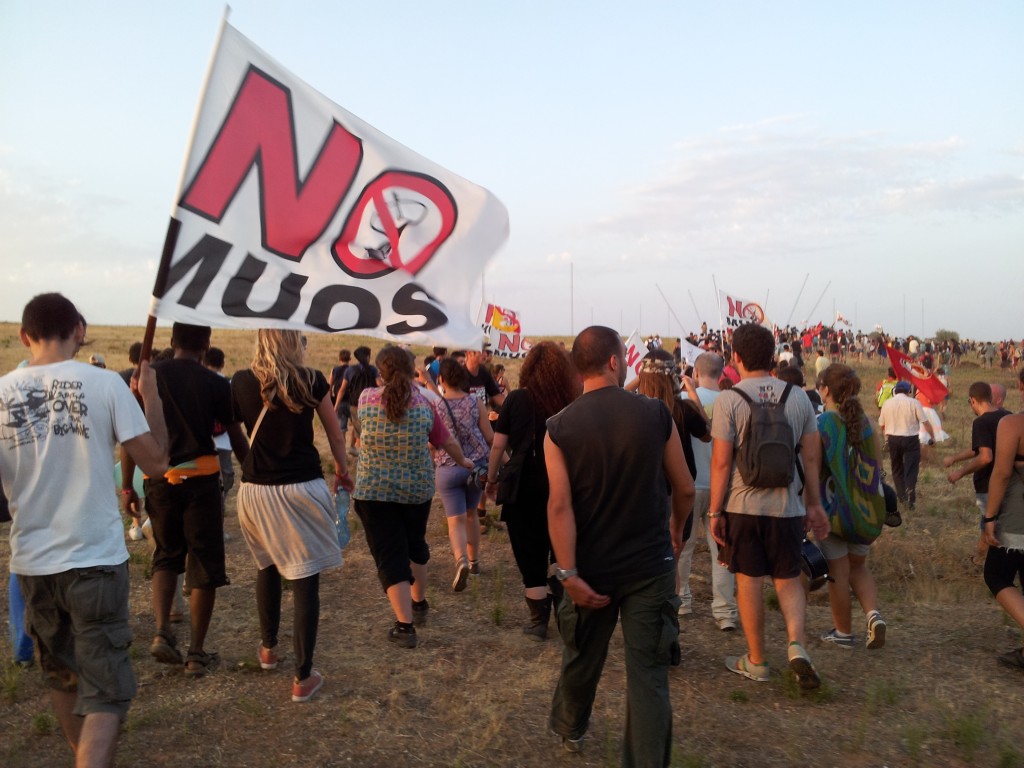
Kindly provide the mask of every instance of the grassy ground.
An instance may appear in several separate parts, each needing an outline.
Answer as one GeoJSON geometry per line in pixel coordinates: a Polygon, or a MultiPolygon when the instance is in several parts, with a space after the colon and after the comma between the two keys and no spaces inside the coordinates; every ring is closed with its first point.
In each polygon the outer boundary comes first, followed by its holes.
{"type": "MultiPolygon", "coordinates": [[[[343,568],[323,575],[322,614],[316,662],[328,682],[315,701],[301,706],[290,703],[291,669],[261,672],[254,656],[258,633],[254,593],[254,569],[229,503],[227,552],[232,585],[220,591],[208,645],[221,653],[219,669],[196,681],[154,662],[146,651],[153,629],[146,572],[149,557],[145,542],[131,542],[133,656],[140,685],[120,742],[116,764],[136,766],[607,766],[618,765],[624,713],[624,673],[620,634],[614,637],[584,753],[566,755],[546,730],[546,716],[560,661],[558,642],[532,643],[520,633],[526,614],[518,576],[504,532],[492,528],[485,537],[482,574],[460,595],[449,590],[453,567],[441,507],[434,507],[428,534],[433,553],[428,591],[433,613],[415,651],[393,648],[384,638],[392,618],[357,523],[343,568]]],[[[801,695],[781,671],[785,665],[785,635],[772,593],[767,593],[768,660],[776,671],[769,683],[757,685],[726,672],[721,660],[744,649],[740,633],[719,633],[711,619],[709,557],[701,545],[693,561],[694,615],[682,621],[683,665],[671,671],[675,766],[1024,766],[1024,676],[996,666],[995,655],[1020,643],[1020,636],[985,590],[979,570],[970,561],[977,535],[971,481],[950,487],[940,458],[969,445],[971,416],[964,401],[969,382],[992,376],[968,364],[953,373],[954,394],[944,426],[953,438],[924,461],[918,508],[899,529],[887,529],[872,550],[871,560],[889,630],[886,648],[872,652],[808,645],[825,684],[815,695],[801,695]]],[[[15,767],[72,765],[36,670],[24,672],[5,663],[0,668],[0,765],[15,767]]],[[[93,328],[94,350],[105,355],[111,368],[127,367],[123,350],[142,333],[138,328],[93,328]]],[[[229,371],[244,365],[251,355],[252,333],[216,332],[214,342],[226,350],[229,371]]],[[[832,626],[825,594],[816,592],[808,605],[808,636],[815,637],[832,626]]],[[[310,362],[327,372],[342,341],[338,338],[310,336],[310,362]]],[[[10,369],[23,357],[14,326],[0,326],[0,370],[10,369]]],[[[872,389],[884,371],[876,364],[859,365],[866,388],[872,389]]],[[[0,526],[0,563],[7,562],[7,525],[0,526]]],[[[6,632],[0,640],[0,659],[11,658],[6,632]]],[[[346,338],[349,349],[363,340],[376,350],[381,342],[346,338]]],[[[0,597],[0,613],[7,614],[6,589],[0,597]]],[[[168,331],[158,333],[157,346],[166,345],[168,331]]],[[[1010,408],[1019,409],[1017,394],[1010,394],[1010,408]]],[[[1009,385],[1010,374],[993,377],[1009,385]]],[[[291,606],[285,596],[285,625],[291,606]]]]}

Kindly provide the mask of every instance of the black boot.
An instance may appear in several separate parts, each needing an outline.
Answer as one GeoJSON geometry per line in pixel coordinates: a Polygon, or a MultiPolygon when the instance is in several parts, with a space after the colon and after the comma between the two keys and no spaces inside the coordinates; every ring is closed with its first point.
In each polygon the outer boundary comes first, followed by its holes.
{"type": "Polygon", "coordinates": [[[524,634],[532,640],[541,641],[546,640],[551,608],[551,599],[550,595],[542,599],[536,599],[526,598],[530,614],[530,622],[523,627],[524,634]]]}

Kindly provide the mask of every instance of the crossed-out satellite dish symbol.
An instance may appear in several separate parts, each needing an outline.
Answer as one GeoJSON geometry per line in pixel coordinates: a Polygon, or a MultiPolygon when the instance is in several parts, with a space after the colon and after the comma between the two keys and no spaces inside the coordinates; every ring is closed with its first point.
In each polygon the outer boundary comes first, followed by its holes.
{"type": "Polygon", "coordinates": [[[758,324],[762,324],[766,315],[763,310],[758,304],[752,303],[748,303],[743,306],[741,314],[743,318],[750,322],[758,324]]]}

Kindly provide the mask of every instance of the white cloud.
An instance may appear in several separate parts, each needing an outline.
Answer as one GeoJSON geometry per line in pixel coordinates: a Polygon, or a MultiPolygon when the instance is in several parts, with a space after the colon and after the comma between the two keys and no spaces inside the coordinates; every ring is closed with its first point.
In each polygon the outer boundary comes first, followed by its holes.
{"type": "Polygon", "coordinates": [[[131,241],[116,227],[109,233],[103,229],[99,219],[110,215],[115,208],[128,206],[127,202],[84,190],[73,183],[58,183],[41,172],[28,173],[0,167],[0,231],[4,232],[4,279],[0,286],[0,305],[4,306],[6,320],[17,319],[24,304],[36,293],[59,290],[71,298],[93,323],[144,322],[156,268],[157,247],[131,241]]]}
{"type": "Polygon", "coordinates": [[[954,211],[996,215],[1024,209],[1024,178],[1007,173],[969,176],[957,172],[968,146],[958,136],[903,144],[879,133],[831,135],[803,126],[795,116],[725,129],[712,135],[679,141],[662,175],[623,191],[620,210],[597,221],[597,230],[604,236],[623,241],[626,253],[637,248],[656,261],[669,251],[677,255],[695,251],[742,259],[745,255],[827,251],[869,239],[876,228],[895,216],[926,216],[954,211]]]}

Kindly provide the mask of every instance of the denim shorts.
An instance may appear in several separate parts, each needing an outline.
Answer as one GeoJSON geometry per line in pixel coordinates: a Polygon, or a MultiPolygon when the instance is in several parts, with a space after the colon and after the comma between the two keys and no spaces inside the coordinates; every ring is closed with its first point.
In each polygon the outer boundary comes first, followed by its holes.
{"type": "Polygon", "coordinates": [[[466,514],[468,510],[476,508],[482,493],[481,489],[475,484],[469,485],[470,470],[460,466],[439,466],[435,471],[436,489],[448,518],[466,514]]]}
{"type": "Polygon", "coordinates": [[[73,569],[57,574],[41,576],[18,575],[26,606],[27,629],[37,643],[41,670],[48,687],[65,692],[78,692],[74,713],[82,716],[96,712],[113,712],[123,720],[137,689],[128,650],[133,638],[129,623],[129,583],[127,562],[119,565],[73,569]]]}
{"type": "Polygon", "coordinates": [[[339,421],[341,431],[343,432],[347,431],[348,425],[350,418],[350,409],[351,407],[349,403],[340,403],[335,410],[339,421]]]}

